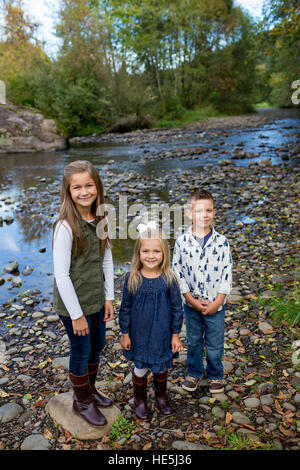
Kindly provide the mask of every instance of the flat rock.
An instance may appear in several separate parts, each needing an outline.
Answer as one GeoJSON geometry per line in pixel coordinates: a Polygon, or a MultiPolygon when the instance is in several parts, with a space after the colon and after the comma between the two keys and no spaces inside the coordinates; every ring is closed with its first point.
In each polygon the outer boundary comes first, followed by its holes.
{"type": "Polygon", "coordinates": [[[106,390],[112,392],[114,392],[122,388],[122,381],[115,381],[117,382],[111,381],[107,381],[103,380],[103,381],[96,382],[96,386],[100,388],[102,390],[106,390]]]}
{"type": "Polygon", "coordinates": [[[251,332],[249,329],[245,328],[241,328],[240,331],[240,335],[242,336],[246,336],[250,334],[251,332]]]}
{"type": "Polygon", "coordinates": [[[6,362],[5,352],[6,350],[6,346],[4,341],[0,340],[0,364],[5,364],[6,362]]]}
{"type": "Polygon", "coordinates": [[[299,365],[300,363],[300,349],[296,349],[298,350],[294,351],[291,357],[292,364],[295,365],[299,365]]]}
{"type": "Polygon", "coordinates": [[[214,406],[211,411],[212,414],[217,417],[222,419],[223,418],[225,417],[225,413],[224,409],[223,409],[218,406],[214,406]]]}
{"type": "Polygon", "coordinates": [[[18,269],[19,265],[20,264],[16,261],[11,263],[10,263],[5,267],[5,271],[8,273],[12,273],[16,271],[18,269]]]}
{"type": "Polygon", "coordinates": [[[0,423],[3,423],[11,421],[17,417],[23,412],[23,408],[19,405],[16,403],[8,403],[0,407],[0,423]]]}
{"type": "Polygon", "coordinates": [[[228,374],[233,370],[234,366],[232,362],[227,361],[223,361],[223,366],[225,375],[226,374],[228,374]]]}
{"type": "Polygon", "coordinates": [[[53,359],[52,362],[52,367],[57,368],[62,368],[66,370],[70,369],[69,368],[69,360],[70,360],[69,356],[65,356],[67,357],[58,357],[53,359]]]}
{"type": "Polygon", "coordinates": [[[300,403],[300,393],[296,393],[294,396],[294,401],[298,406],[300,403]]]}
{"type": "Polygon", "coordinates": [[[227,300],[232,303],[234,303],[234,304],[239,302],[239,301],[244,298],[243,297],[242,295],[236,294],[233,293],[233,294],[228,295],[227,300]]]}
{"type": "Polygon", "coordinates": [[[23,382],[29,382],[33,380],[33,377],[28,375],[23,374],[19,374],[17,377],[17,379],[23,382]]]}
{"type": "Polygon", "coordinates": [[[32,268],[28,267],[27,267],[22,271],[22,275],[25,276],[27,276],[31,274],[33,270],[32,268]]]}
{"type": "Polygon", "coordinates": [[[293,341],[291,348],[292,346],[292,349],[295,349],[300,348],[300,340],[297,340],[293,341]]]}
{"type": "Polygon", "coordinates": [[[260,397],[261,404],[264,405],[270,405],[274,403],[274,401],[271,394],[266,394],[268,395],[264,395],[260,397]]]}
{"type": "Polygon", "coordinates": [[[240,424],[245,424],[249,425],[250,423],[250,419],[246,416],[241,413],[236,411],[232,413],[232,418],[235,423],[240,424]]]}
{"type": "Polygon", "coordinates": [[[259,440],[259,438],[257,434],[253,431],[249,429],[241,428],[240,427],[237,431],[237,434],[240,434],[246,437],[250,440],[259,440]]]}
{"type": "Polygon", "coordinates": [[[296,388],[300,387],[300,377],[294,377],[291,381],[291,385],[295,388],[296,388]]]}
{"type": "Polygon", "coordinates": [[[124,385],[128,385],[126,384],[131,383],[132,379],[132,372],[131,372],[124,378],[123,383],[124,385]]]}
{"type": "Polygon", "coordinates": [[[46,317],[47,322],[55,322],[59,321],[59,316],[55,314],[56,315],[50,315],[46,317]]]}
{"type": "Polygon", "coordinates": [[[36,311],[37,312],[33,312],[32,314],[32,318],[40,318],[44,317],[44,313],[36,311]]]}
{"type": "Polygon", "coordinates": [[[43,335],[46,336],[50,337],[51,339],[55,340],[57,336],[53,331],[47,330],[45,331],[43,331],[43,335]]]}
{"type": "Polygon", "coordinates": [[[50,446],[50,442],[42,435],[40,434],[32,434],[25,439],[21,445],[21,450],[48,450],[50,446]]]}
{"type": "Polygon", "coordinates": [[[247,408],[255,408],[259,407],[260,403],[260,401],[258,398],[254,397],[251,397],[244,400],[244,403],[247,408]]]}
{"type": "Polygon", "coordinates": [[[260,330],[261,331],[265,334],[273,332],[273,326],[266,322],[260,322],[258,326],[260,330]]]}
{"type": "Polygon", "coordinates": [[[228,398],[226,394],[224,393],[213,393],[211,397],[216,399],[216,401],[220,402],[224,402],[228,401],[228,398]]]}
{"type": "Polygon", "coordinates": [[[199,444],[193,442],[179,441],[174,441],[172,444],[172,448],[179,450],[213,450],[213,448],[205,445],[199,444]]]}
{"type": "Polygon", "coordinates": [[[91,426],[82,418],[74,413],[72,409],[73,401],[73,392],[66,392],[53,397],[48,403],[45,408],[52,418],[73,436],[82,440],[87,440],[98,439],[105,435],[109,434],[112,428],[112,424],[117,420],[121,412],[115,405],[109,408],[101,408],[101,412],[105,415],[108,423],[104,426],[99,428],[91,426]]]}
{"type": "Polygon", "coordinates": [[[272,382],[266,382],[259,384],[258,389],[261,394],[266,394],[268,392],[272,392],[274,388],[274,383],[272,382]]]}

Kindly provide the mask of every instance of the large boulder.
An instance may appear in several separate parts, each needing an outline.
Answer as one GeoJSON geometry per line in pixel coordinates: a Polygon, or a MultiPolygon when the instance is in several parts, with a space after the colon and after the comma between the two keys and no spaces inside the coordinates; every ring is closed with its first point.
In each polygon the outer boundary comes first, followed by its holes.
{"type": "Polygon", "coordinates": [[[117,420],[121,412],[115,405],[108,408],[101,408],[101,412],[105,415],[107,422],[105,426],[97,428],[90,425],[82,418],[72,411],[73,399],[73,391],[60,394],[50,399],[46,406],[46,410],[52,418],[73,436],[81,440],[98,439],[105,435],[109,435],[111,431],[113,423],[117,420]]]}
{"type": "Polygon", "coordinates": [[[67,145],[66,139],[60,135],[56,127],[54,120],[45,118],[42,114],[33,108],[21,107],[16,106],[9,102],[6,104],[0,104],[0,153],[19,153],[41,151],[52,151],[65,149],[67,145]]]}

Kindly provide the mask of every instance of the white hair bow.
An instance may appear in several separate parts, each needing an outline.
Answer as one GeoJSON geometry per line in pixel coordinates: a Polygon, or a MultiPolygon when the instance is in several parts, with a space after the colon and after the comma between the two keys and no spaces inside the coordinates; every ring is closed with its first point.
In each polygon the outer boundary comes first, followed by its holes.
{"type": "Polygon", "coordinates": [[[152,230],[150,229],[156,230],[157,228],[156,223],[155,221],[151,221],[146,224],[142,224],[142,223],[137,226],[137,230],[138,230],[140,234],[149,229],[152,230]]]}

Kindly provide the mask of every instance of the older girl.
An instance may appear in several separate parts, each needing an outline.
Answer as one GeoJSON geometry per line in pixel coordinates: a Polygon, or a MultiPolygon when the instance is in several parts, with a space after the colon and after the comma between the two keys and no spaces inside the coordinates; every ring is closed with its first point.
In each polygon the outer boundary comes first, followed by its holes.
{"type": "Polygon", "coordinates": [[[113,273],[113,266],[111,248],[106,224],[100,241],[97,232],[97,225],[103,218],[96,215],[97,208],[104,203],[104,195],[102,183],[98,173],[94,166],[89,161],[75,161],[65,167],[61,189],[61,204],[59,216],[54,226],[53,245],[54,275],[54,307],[66,329],[71,345],[69,373],[70,379],[74,392],[73,411],[79,415],[93,426],[103,426],[108,422],[97,406],[107,407],[112,405],[112,401],[98,392],[95,387],[95,382],[98,369],[100,355],[105,343],[105,322],[112,319],[114,311],[112,302],[114,298],[113,273]]]}

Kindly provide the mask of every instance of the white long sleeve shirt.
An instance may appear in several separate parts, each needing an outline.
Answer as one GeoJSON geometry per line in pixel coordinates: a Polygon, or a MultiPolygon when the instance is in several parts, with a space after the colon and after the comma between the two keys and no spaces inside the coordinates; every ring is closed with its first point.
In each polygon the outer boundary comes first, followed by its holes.
{"type": "MultiPolygon", "coordinates": [[[[53,242],[53,252],[54,274],[59,293],[69,313],[72,320],[80,318],[83,314],[77,295],[70,277],[71,255],[72,251],[73,235],[70,225],[66,221],[62,221],[57,224],[55,228],[53,242]]],[[[110,248],[107,244],[103,260],[103,272],[105,279],[104,284],[105,296],[105,300],[114,300],[114,273],[112,253],[110,248]]]]}
{"type": "MultiPolygon", "coordinates": [[[[232,283],[232,260],[229,243],[226,237],[212,228],[212,234],[205,245],[203,249],[192,233],[192,226],[187,231],[176,240],[174,247],[172,268],[178,279],[180,289],[182,294],[189,292],[194,296],[198,296],[213,302],[219,293],[222,293],[226,295],[230,294],[232,283]]],[[[184,297],[183,302],[187,303],[184,297]]],[[[225,303],[226,296],[223,303],[225,303]]],[[[221,310],[222,306],[218,309],[221,310]]]]}

